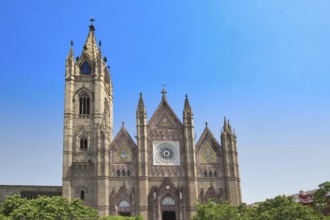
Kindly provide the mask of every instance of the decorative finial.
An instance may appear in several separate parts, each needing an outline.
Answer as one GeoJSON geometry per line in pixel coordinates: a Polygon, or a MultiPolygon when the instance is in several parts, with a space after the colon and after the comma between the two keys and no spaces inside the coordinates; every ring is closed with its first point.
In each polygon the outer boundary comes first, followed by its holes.
{"type": "Polygon", "coordinates": [[[167,90],[166,92],[165,88],[165,84],[163,81],[162,86],[163,88],[161,92],[163,94],[162,97],[164,100],[166,97],[167,90]]]}
{"type": "Polygon", "coordinates": [[[208,122],[205,122],[205,126],[208,127],[208,122]]]}
{"type": "Polygon", "coordinates": [[[103,46],[102,45],[102,42],[100,40],[99,42],[99,47],[103,46]]]}
{"type": "Polygon", "coordinates": [[[103,61],[104,59],[104,62],[107,62],[107,57],[104,57],[103,61]]]}
{"type": "Polygon", "coordinates": [[[125,125],[124,120],[122,123],[122,127],[126,126],[125,125]]]}
{"type": "Polygon", "coordinates": [[[73,45],[73,40],[71,40],[70,42],[71,48],[73,45]]]}
{"type": "Polygon", "coordinates": [[[89,20],[91,23],[90,27],[89,25],[90,31],[95,31],[95,27],[94,27],[93,23],[95,20],[93,17],[89,20]]]}
{"type": "Polygon", "coordinates": [[[89,21],[90,21],[92,26],[93,26],[93,22],[96,20],[92,17],[91,18],[89,21]]]}

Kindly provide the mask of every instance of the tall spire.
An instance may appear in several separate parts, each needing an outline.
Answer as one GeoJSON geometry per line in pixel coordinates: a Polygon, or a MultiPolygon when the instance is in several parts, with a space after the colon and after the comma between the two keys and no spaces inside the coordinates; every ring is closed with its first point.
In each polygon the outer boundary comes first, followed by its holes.
{"type": "Polygon", "coordinates": [[[143,96],[142,98],[142,93],[140,93],[140,95],[138,105],[136,112],[136,116],[141,119],[145,120],[146,118],[146,110],[144,105],[143,96]]]}
{"type": "Polygon", "coordinates": [[[142,95],[142,92],[140,92],[140,95],[138,105],[138,109],[144,109],[144,103],[142,95]]]}
{"type": "Polygon", "coordinates": [[[189,104],[188,94],[187,96],[186,94],[185,99],[184,109],[191,109],[190,102],[189,104]]]}
{"type": "Polygon", "coordinates": [[[69,60],[74,61],[74,57],[73,46],[73,40],[71,40],[70,44],[70,48],[69,53],[67,57],[67,59],[71,59],[69,60]]]}
{"type": "Polygon", "coordinates": [[[224,117],[224,120],[223,131],[226,132],[228,128],[227,121],[226,117],[224,117]]]}
{"type": "Polygon", "coordinates": [[[96,39],[95,34],[95,30],[94,23],[95,19],[93,17],[89,20],[91,21],[91,25],[89,25],[89,31],[87,39],[85,43],[83,53],[87,53],[91,60],[96,60],[97,57],[99,53],[99,51],[97,47],[96,39]]]}
{"type": "Polygon", "coordinates": [[[193,126],[193,113],[189,102],[188,95],[187,96],[186,94],[185,99],[183,114],[183,124],[187,126],[193,126]]]}

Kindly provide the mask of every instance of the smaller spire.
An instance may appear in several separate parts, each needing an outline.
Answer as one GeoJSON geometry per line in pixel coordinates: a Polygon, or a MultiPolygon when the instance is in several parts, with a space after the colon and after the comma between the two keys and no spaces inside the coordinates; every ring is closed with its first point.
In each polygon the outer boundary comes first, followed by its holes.
{"type": "Polygon", "coordinates": [[[70,43],[70,49],[69,56],[73,58],[71,59],[74,59],[73,44],[74,46],[73,40],[71,40],[70,43]]]}
{"type": "Polygon", "coordinates": [[[185,101],[184,108],[186,109],[190,109],[191,107],[189,101],[187,93],[185,97],[185,101]]]}
{"type": "Polygon", "coordinates": [[[228,121],[228,129],[230,134],[233,135],[233,131],[229,120],[228,121]]]}
{"type": "Polygon", "coordinates": [[[162,86],[163,88],[161,92],[162,94],[162,100],[166,100],[166,95],[167,91],[165,89],[165,84],[163,81],[162,86]]]}
{"type": "Polygon", "coordinates": [[[138,104],[138,108],[140,109],[144,109],[144,103],[142,95],[142,92],[140,92],[140,95],[138,104]]]}
{"type": "Polygon", "coordinates": [[[226,132],[228,128],[227,120],[225,116],[224,119],[223,131],[226,132]]]}
{"type": "Polygon", "coordinates": [[[137,117],[141,119],[142,118],[144,118],[143,122],[139,121],[143,124],[147,122],[145,120],[146,118],[146,110],[144,106],[144,100],[143,102],[142,92],[140,92],[140,95],[137,109],[136,114],[137,117]]]}

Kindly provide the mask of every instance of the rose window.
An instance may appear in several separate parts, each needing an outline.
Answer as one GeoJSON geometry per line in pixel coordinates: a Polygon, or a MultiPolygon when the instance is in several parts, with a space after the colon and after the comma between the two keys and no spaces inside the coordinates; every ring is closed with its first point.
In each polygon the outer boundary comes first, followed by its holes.
{"type": "Polygon", "coordinates": [[[170,145],[162,145],[157,148],[156,155],[159,160],[164,163],[169,163],[173,161],[175,159],[176,155],[175,149],[170,145]]]}

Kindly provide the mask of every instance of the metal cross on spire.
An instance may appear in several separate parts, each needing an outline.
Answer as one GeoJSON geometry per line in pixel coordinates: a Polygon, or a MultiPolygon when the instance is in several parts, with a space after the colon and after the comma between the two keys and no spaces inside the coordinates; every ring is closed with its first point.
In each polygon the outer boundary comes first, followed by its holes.
{"type": "Polygon", "coordinates": [[[161,92],[163,94],[162,97],[164,100],[166,97],[167,90],[166,92],[165,88],[165,84],[163,81],[162,86],[163,88],[161,92]]]}
{"type": "Polygon", "coordinates": [[[92,23],[90,24],[93,25],[93,23],[95,20],[92,16],[90,20],[88,20],[92,23]]]}

